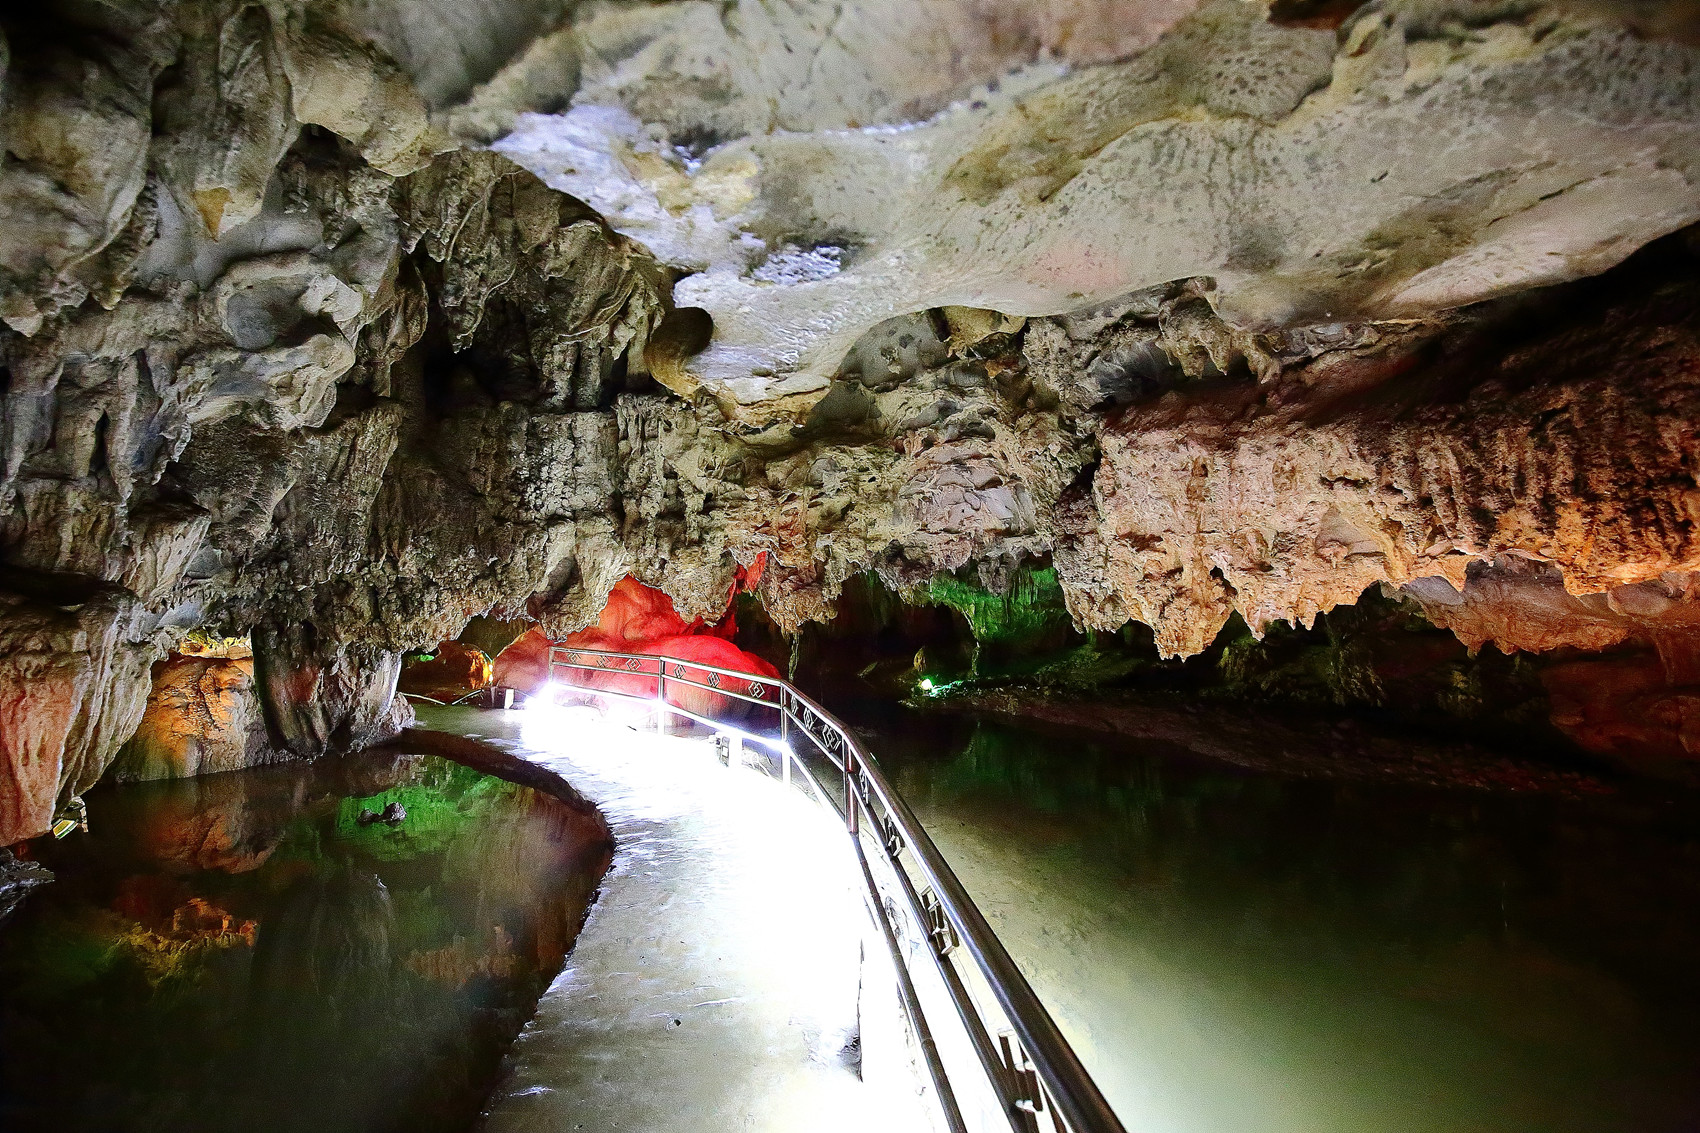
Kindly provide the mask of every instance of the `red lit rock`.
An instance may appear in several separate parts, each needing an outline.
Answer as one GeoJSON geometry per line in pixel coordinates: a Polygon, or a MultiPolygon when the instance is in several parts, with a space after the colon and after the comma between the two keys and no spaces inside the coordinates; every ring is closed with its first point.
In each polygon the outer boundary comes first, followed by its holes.
{"type": "Polygon", "coordinates": [[[135,618],[133,601],[111,587],[80,588],[53,598],[0,593],[0,846],[44,833],[61,801],[92,786],[144,714],[148,667],[159,654],[149,643],[128,640],[135,618]]]}
{"type": "Polygon", "coordinates": [[[553,643],[541,629],[533,628],[523,634],[497,655],[493,662],[493,683],[499,687],[510,687],[528,694],[536,692],[548,679],[549,648],[553,643]]]}
{"type": "MultiPolygon", "coordinates": [[[[710,625],[700,618],[686,624],[665,594],[628,576],[613,588],[597,624],[553,642],[541,629],[530,630],[495,658],[495,684],[533,694],[549,680],[549,650],[554,644],[580,651],[574,660],[598,665],[597,670],[571,669],[570,683],[578,687],[648,697],[656,691],[655,668],[640,662],[595,658],[596,653],[621,653],[668,658],[763,676],[778,676],[772,665],[735,645],[729,638],[734,627],[730,616],[710,625]]],[[[745,713],[745,704],[735,698],[673,681],[667,689],[667,702],[703,715],[739,718],[745,713]]],[[[757,689],[753,683],[695,670],[690,679],[718,682],[728,691],[751,696],[757,689]]],[[[568,684],[565,670],[554,679],[568,684]]],[[[759,565],[752,573],[759,579],[759,565]]]]}
{"type": "MultiPolygon", "coordinates": [[[[707,634],[675,636],[624,648],[624,652],[699,664],[775,678],[779,674],[774,667],[723,638],[707,634]]],[[[609,659],[600,662],[597,670],[574,669],[570,678],[558,674],[556,680],[586,689],[603,690],[646,697],[656,694],[655,667],[636,662],[609,659]],[[642,672],[631,671],[642,665],[642,672]]],[[[741,719],[749,712],[746,702],[672,679],[667,683],[665,700],[669,703],[704,716],[725,719],[741,719]]],[[[683,675],[745,697],[756,695],[760,687],[756,683],[687,667],[683,675]]],[[[601,647],[573,641],[578,650],[573,659],[583,663],[593,662],[601,647]]]]}

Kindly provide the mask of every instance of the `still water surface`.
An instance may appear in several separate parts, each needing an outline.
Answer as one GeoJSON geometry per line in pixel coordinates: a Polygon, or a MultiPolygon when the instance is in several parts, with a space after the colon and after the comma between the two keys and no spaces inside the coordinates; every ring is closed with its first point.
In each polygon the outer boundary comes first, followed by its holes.
{"type": "Polygon", "coordinates": [[[550,797],[442,760],[416,756],[220,774],[183,782],[99,788],[88,796],[92,831],[43,848],[58,881],[36,893],[0,932],[0,1129],[15,1133],[38,1130],[311,1133],[460,1130],[469,1127],[498,1074],[500,1059],[569,950],[608,857],[598,831],[550,797]],[[395,800],[408,811],[401,825],[361,824],[359,815],[395,800]]]}
{"type": "Polygon", "coordinates": [[[1666,808],[1281,779],[1189,760],[1177,751],[1121,747],[1001,725],[907,719],[870,730],[872,745],[1060,1023],[1130,1129],[1142,1133],[1671,1133],[1700,1130],[1700,843],[1692,818],[1666,808]]]}
{"type": "MultiPolygon", "coordinates": [[[[1700,843],[1691,808],[1283,779],[1202,763],[1176,751],[1110,745],[990,723],[888,718],[869,738],[1131,1129],[1139,1133],[1673,1133],[1700,1129],[1700,843]]],[[[181,783],[98,789],[89,799],[93,832],[50,847],[60,881],[36,894],[0,933],[0,1129],[313,1131],[467,1129],[495,1078],[500,1057],[567,952],[607,858],[597,835],[552,799],[435,759],[234,773],[181,783]],[[361,826],[356,816],[394,799],[409,809],[401,827],[361,826]]]]}

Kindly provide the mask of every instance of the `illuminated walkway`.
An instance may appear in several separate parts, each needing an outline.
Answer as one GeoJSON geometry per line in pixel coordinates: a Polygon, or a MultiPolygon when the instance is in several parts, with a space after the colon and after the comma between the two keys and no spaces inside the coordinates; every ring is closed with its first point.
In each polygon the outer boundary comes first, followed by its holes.
{"type": "Polygon", "coordinates": [[[853,857],[836,823],[803,796],[754,771],[723,768],[706,741],[671,738],[593,723],[581,712],[565,720],[469,709],[425,709],[421,726],[484,738],[560,773],[604,811],[617,841],[613,863],[576,946],[510,1054],[508,1076],[493,1097],[484,1127],[493,1133],[565,1130],[790,1133],[849,1130],[897,1133],[931,1128],[918,1099],[919,1080],[907,1062],[888,962],[865,914],[853,857]]]}

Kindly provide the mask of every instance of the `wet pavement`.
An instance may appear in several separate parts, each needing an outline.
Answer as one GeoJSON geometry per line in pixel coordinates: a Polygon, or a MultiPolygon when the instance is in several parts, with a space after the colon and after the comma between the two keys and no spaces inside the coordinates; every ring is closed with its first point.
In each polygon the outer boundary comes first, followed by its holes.
{"type": "Polygon", "coordinates": [[[752,769],[720,765],[709,742],[614,727],[577,708],[542,714],[430,708],[420,713],[422,727],[483,738],[558,772],[604,812],[617,839],[614,859],[574,950],[511,1051],[507,1076],[490,1101],[483,1128],[494,1132],[550,1130],[643,1131],[680,1130],[801,1131],[930,1129],[929,1118],[902,1033],[890,972],[866,913],[853,856],[836,820],[801,794],[752,769]]]}

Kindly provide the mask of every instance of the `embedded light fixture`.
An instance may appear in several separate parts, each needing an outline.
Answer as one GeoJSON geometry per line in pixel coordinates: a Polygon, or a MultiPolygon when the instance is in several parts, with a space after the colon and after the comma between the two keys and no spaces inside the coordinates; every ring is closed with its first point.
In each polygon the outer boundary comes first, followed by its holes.
{"type": "Polygon", "coordinates": [[[73,796],[55,818],[50,831],[56,839],[61,839],[78,830],[87,833],[89,828],[86,805],[80,796],[73,796]]]}

